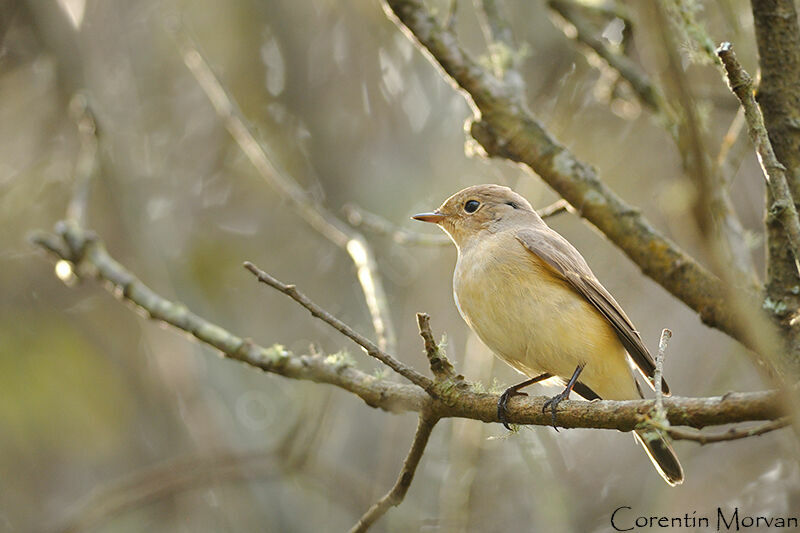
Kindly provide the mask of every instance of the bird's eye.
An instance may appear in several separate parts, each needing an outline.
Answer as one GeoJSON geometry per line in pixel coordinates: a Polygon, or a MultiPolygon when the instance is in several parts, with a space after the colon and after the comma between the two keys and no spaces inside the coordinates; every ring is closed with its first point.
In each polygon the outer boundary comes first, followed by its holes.
{"type": "Polygon", "coordinates": [[[464,205],[464,210],[468,213],[473,213],[477,210],[480,205],[479,201],[473,200],[468,200],[464,205]]]}

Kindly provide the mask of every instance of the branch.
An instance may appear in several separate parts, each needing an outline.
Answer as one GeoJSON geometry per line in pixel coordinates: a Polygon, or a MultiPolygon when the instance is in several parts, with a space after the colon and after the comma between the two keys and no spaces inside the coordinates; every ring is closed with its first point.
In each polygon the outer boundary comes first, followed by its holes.
{"type": "Polygon", "coordinates": [[[174,32],[184,62],[208,97],[218,116],[243,152],[248,157],[260,176],[282,196],[309,225],[334,244],[348,253],[357,270],[357,277],[362,289],[380,347],[385,350],[394,350],[396,340],[386,296],[373,253],[364,237],[321,205],[273,160],[246,124],[232,97],[228,94],[208,63],[191,40],[179,27],[174,32]]]}
{"type": "Polygon", "coordinates": [[[418,424],[411,448],[405,460],[401,471],[395,484],[392,489],[370,508],[350,531],[350,533],[360,533],[366,531],[372,524],[386,513],[391,507],[399,505],[403,500],[413,479],[417,467],[422,457],[432,431],[439,418],[423,411],[419,417],[418,424]]]}
{"type": "Polygon", "coordinates": [[[778,161],[769,138],[761,111],[755,99],[752,79],[740,64],[730,43],[725,42],[720,45],[717,52],[726,70],[730,87],[742,105],[750,137],[755,147],[764,176],[774,201],[769,208],[770,213],[777,217],[784,229],[796,261],[800,261],[800,221],[788,183],[785,166],[778,161]]]}
{"type": "Polygon", "coordinates": [[[256,276],[259,281],[268,285],[288,296],[305,308],[315,317],[326,323],[364,348],[369,355],[377,359],[413,383],[430,393],[434,393],[432,380],[420,374],[382,350],[378,346],[343,322],[326,311],[312,301],[302,293],[298,291],[294,285],[288,285],[281,282],[249,262],[245,262],[244,267],[256,276]]]}
{"type": "MultiPolygon", "coordinates": [[[[40,234],[33,237],[33,241],[62,260],[67,261],[85,278],[90,272],[115,295],[132,303],[149,318],[169,324],[192,335],[202,342],[221,351],[224,357],[239,361],[261,370],[289,378],[330,384],[352,393],[365,401],[370,406],[394,412],[420,412],[430,408],[439,418],[456,417],[497,423],[497,394],[478,392],[465,381],[455,385],[451,379],[435,384],[435,399],[416,385],[395,383],[362,372],[348,362],[321,355],[296,355],[277,345],[267,348],[233,334],[222,327],[198,316],[183,306],[161,297],[111,257],[94,234],[80,228],[71,222],[58,224],[58,235],[40,234]]],[[[664,404],[667,420],[673,425],[682,425],[700,428],[707,426],[759,420],[773,420],[784,415],[785,410],[776,391],[748,393],[730,393],[721,397],[699,398],[665,398],[664,404]]],[[[559,404],[558,424],[565,428],[592,428],[630,431],[647,418],[653,404],[651,400],[585,402],[567,400],[559,404]]],[[[516,400],[509,405],[507,415],[509,422],[517,424],[551,425],[551,416],[541,411],[547,397],[542,396],[516,400]]]]}
{"type": "MultiPolygon", "coordinates": [[[[489,155],[501,157],[527,165],[621,249],[649,276],[699,314],[702,321],[746,343],[734,314],[726,303],[729,292],[720,280],[676,245],[654,229],[641,212],[625,203],[599,179],[595,170],[579,160],[566,148],[558,143],[529,112],[516,102],[504,86],[481,68],[458,44],[454,34],[440,26],[420,0],[386,0],[386,12],[395,22],[412,35],[418,43],[468,96],[477,116],[471,126],[471,134],[484,148],[489,155]]],[[[753,295],[747,295],[755,307],[759,306],[753,295]]]]}

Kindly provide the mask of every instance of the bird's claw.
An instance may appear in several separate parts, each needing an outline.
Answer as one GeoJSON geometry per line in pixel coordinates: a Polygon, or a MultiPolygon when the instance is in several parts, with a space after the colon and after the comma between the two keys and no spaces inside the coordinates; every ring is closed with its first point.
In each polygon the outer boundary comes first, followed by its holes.
{"type": "Polygon", "coordinates": [[[557,407],[560,402],[568,398],[569,394],[569,391],[565,391],[558,394],[547,400],[542,407],[542,411],[543,415],[550,407],[552,418],[552,425],[557,432],[559,431],[556,423],[556,419],[557,407]]]}
{"type": "Polygon", "coordinates": [[[515,396],[527,396],[526,392],[520,392],[513,387],[511,387],[503,392],[498,401],[497,408],[498,419],[507,430],[511,431],[513,429],[508,424],[506,416],[506,410],[508,401],[515,396]]]}

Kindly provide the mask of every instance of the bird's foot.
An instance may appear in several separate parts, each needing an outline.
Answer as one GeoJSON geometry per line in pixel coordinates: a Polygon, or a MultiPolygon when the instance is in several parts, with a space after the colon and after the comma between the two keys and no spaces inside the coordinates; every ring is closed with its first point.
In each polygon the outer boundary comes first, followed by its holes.
{"type": "Polygon", "coordinates": [[[546,412],[549,407],[552,417],[552,424],[554,428],[557,432],[559,431],[556,424],[556,419],[557,407],[560,402],[568,398],[571,391],[567,389],[560,393],[547,400],[544,404],[542,408],[542,413],[546,412]]]}
{"type": "Polygon", "coordinates": [[[513,397],[518,396],[527,396],[527,393],[518,391],[516,387],[510,387],[503,392],[498,401],[497,408],[498,419],[507,430],[513,430],[508,424],[506,416],[506,410],[508,401],[513,397]]]}

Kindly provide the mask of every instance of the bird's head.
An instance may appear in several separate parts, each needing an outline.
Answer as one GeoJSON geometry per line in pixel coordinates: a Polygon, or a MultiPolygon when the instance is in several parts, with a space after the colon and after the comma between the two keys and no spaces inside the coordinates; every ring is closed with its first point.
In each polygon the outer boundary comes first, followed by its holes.
{"type": "Polygon", "coordinates": [[[454,194],[433,212],[414,215],[413,219],[437,224],[449,235],[459,249],[473,237],[485,232],[493,233],[505,225],[520,222],[534,223],[541,220],[527,200],[507,187],[491,184],[468,187],[454,194]]]}

